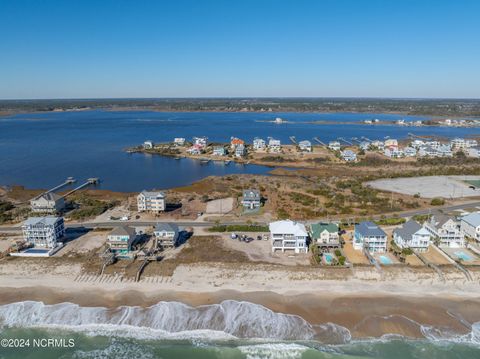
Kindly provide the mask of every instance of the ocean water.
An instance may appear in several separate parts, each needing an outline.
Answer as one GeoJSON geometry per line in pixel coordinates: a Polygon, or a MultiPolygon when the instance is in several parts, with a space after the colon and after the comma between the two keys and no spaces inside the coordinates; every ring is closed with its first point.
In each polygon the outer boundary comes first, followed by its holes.
{"type": "Polygon", "coordinates": [[[213,358],[227,358],[378,358],[400,359],[411,358],[454,358],[471,359],[480,357],[480,323],[473,323],[471,332],[464,335],[456,335],[444,330],[420,325],[425,339],[411,339],[388,335],[378,338],[352,339],[350,333],[346,328],[330,323],[312,325],[304,319],[297,316],[273,312],[262,306],[247,302],[225,301],[220,304],[192,307],[176,302],[161,302],[148,308],[124,307],[109,309],[98,307],[83,307],[70,303],[46,305],[40,302],[19,302],[0,306],[0,340],[3,346],[0,350],[0,358],[213,358]],[[8,342],[23,338],[23,348],[6,347],[8,342]],[[48,340],[56,339],[48,344],[48,340]]]}
{"type": "Polygon", "coordinates": [[[117,191],[139,191],[143,189],[164,189],[189,184],[210,175],[218,175],[244,173],[265,174],[272,169],[264,166],[231,164],[212,162],[205,164],[189,159],[177,160],[170,158],[140,154],[126,154],[123,149],[151,140],[155,142],[172,141],[175,136],[190,139],[195,136],[208,136],[210,141],[227,142],[232,135],[250,142],[256,137],[275,137],[288,144],[290,136],[295,136],[298,140],[318,138],[326,142],[341,137],[347,138],[364,136],[371,139],[382,139],[386,136],[406,139],[409,132],[419,135],[436,135],[446,137],[480,135],[480,129],[471,129],[436,127],[420,128],[383,125],[368,126],[360,124],[362,120],[376,118],[387,121],[394,121],[401,118],[408,120],[422,119],[418,117],[384,114],[365,114],[345,113],[331,114],[299,113],[162,113],[147,111],[127,111],[123,112],[101,111],[42,113],[0,117],[0,185],[23,185],[29,188],[50,188],[62,182],[67,177],[72,176],[81,181],[91,177],[99,177],[102,181],[101,188],[117,191]],[[270,122],[276,117],[281,117],[289,123],[279,125],[270,122]],[[316,125],[309,122],[319,120],[333,121],[338,123],[316,125]]]}

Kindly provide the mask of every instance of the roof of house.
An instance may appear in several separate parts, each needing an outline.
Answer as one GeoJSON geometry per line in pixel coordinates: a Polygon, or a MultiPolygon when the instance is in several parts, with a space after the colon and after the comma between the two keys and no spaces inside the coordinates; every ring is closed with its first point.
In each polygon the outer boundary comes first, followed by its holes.
{"type": "Polygon", "coordinates": [[[158,191],[148,191],[144,190],[140,193],[146,197],[153,198],[164,198],[165,196],[166,195],[162,192],[158,191]]]}
{"type": "Polygon", "coordinates": [[[475,213],[471,213],[461,218],[461,220],[475,227],[476,227],[480,226],[480,212],[473,212],[475,213]]]}
{"type": "Polygon", "coordinates": [[[453,220],[453,218],[446,215],[441,214],[437,214],[433,216],[432,215],[432,220],[437,227],[441,227],[447,222],[450,220],[453,220]]]}
{"type": "Polygon", "coordinates": [[[110,235],[119,236],[123,236],[127,235],[130,237],[134,237],[136,234],[135,229],[131,227],[125,226],[117,226],[119,227],[115,227],[109,234],[110,235]]]}
{"type": "Polygon", "coordinates": [[[231,140],[231,144],[233,145],[237,145],[244,144],[244,141],[238,138],[234,138],[231,140]]]}
{"type": "Polygon", "coordinates": [[[158,222],[155,227],[155,231],[175,232],[178,232],[179,230],[178,226],[174,223],[164,222],[158,222]]]}
{"type": "Polygon", "coordinates": [[[300,223],[289,220],[280,220],[282,221],[271,222],[269,225],[269,229],[271,233],[286,234],[292,234],[296,236],[307,236],[308,234],[304,225],[300,223]]]}
{"type": "Polygon", "coordinates": [[[247,190],[243,190],[243,198],[254,198],[256,199],[260,197],[260,191],[255,189],[245,189],[247,190]]]}
{"type": "Polygon", "coordinates": [[[339,228],[337,224],[333,223],[316,223],[311,225],[311,233],[313,238],[319,238],[321,233],[325,231],[325,230],[329,232],[330,233],[338,233],[339,228]]]}
{"type": "Polygon", "coordinates": [[[61,199],[63,197],[53,192],[47,192],[49,193],[44,193],[42,194],[38,197],[33,200],[34,201],[41,199],[44,199],[48,201],[57,201],[61,199]]]}
{"type": "Polygon", "coordinates": [[[53,225],[58,221],[64,219],[61,217],[49,216],[46,216],[42,217],[30,217],[26,220],[24,221],[23,225],[25,226],[40,225],[38,224],[49,225],[53,225]]]}
{"type": "Polygon", "coordinates": [[[311,146],[311,142],[307,140],[303,140],[299,142],[299,146],[311,146]]]}
{"type": "Polygon", "coordinates": [[[386,236],[386,234],[379,226],[374,223],[370,221],[364,221],[366,222],[361,222],[357,225],[355,225],[355,232],[357,232],[363,235],[364,236],[386,236]]]}
{"type": "Polygon", "coordinates": [[[393,232],[398,235],[402,238],[405,239],[410,238],[416,233],[422,230],[424,228],[419,223],[413,220],[410,220],[403,224],[403,226],[399,228],[394,230],[393,232]]]}

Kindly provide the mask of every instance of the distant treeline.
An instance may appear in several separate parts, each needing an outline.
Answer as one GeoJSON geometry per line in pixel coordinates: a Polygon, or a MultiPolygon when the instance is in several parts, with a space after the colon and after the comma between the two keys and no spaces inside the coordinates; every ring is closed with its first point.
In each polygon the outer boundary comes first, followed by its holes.
{"type": "Polygon", "coordinates": [[[61,110],[103,109],[119,110],[124,109],[147,109],[161,111],[202,111],[235,112],[239,111],[304,112],[353,112],[376,113],[400,113],[412,115],[480,117],[480,99],[386,99],[364,98],[192,98],[188,99],[170,98],[160,99],[91,99],[29,100],[0,100],[0,112],[35,112],[61,110]]]}

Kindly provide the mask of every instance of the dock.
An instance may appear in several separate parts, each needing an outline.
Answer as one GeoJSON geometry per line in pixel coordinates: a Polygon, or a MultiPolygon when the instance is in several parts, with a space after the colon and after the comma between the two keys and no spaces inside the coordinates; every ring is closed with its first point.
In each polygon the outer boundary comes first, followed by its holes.
{"type": "Polygon", "coordinates": [[[352,137],[351,140],[352,142],[361,143],[361,141],[357,139],[359,138],[355,137],[352,137]]]}
{"type": "Polygon", "coordinates": [[[33,198],[32,200],[35,200],[46,194],[56,191],[68,185],[75,183],[77,181],[72,177],[68,177],[64,182],[42,193],[33,198]]]}
{"type": "Polygon", "coordinates": [[[342,141],[347,144],[351,146],[353,146],[353,143],[349,141],[342,137],[337,138],[338,141],[342,141]]]}
{"type": "Polygon", "coordinates": [[[296,137],[294,136],[289,136],[290,141],[295,145],[297,145],[296,137]]]}
{"type": "Polygon", "coordinates": [[[328,146],[317,137],[313,137],[313,140],[323,146],[327,147],[328,146]]]}
{"type": "Polygon", "coordinates": [[[99,178],[88,178],[87,181],[75,188],[63,196],[62,197],[64,198],[86,187],[91,185],[95,185],[99,183],[99,178]]]}

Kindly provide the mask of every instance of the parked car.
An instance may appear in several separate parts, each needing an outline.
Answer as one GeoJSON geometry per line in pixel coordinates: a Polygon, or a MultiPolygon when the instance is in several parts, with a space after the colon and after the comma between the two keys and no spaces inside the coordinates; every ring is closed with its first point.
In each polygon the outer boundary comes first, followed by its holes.
{"type": "Polygon", "coordinates": [[[231,239],[237,239],[237,237],[238,237],[236,233],[231,233],[231,237],[230,235],[231,239]]]}

